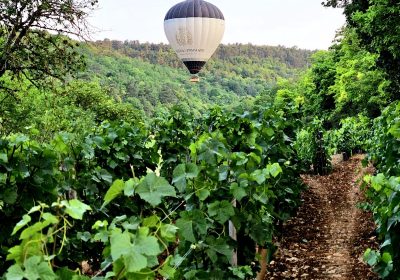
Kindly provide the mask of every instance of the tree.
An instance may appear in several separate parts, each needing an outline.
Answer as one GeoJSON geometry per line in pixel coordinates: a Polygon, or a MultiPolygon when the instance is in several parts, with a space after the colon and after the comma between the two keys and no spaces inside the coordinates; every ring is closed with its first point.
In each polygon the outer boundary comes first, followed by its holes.
{"type": "Polygon", "coordinates": [[[381,114],[381,110],[390,103],[390,97],[387,92],[390,87],[390,83],[387,78],[387,74],[378,67],[376,62],[379,55],[368,51],[364,48],[360,47],[360,40],[353,28],[349,27],[343,30],[343,37],[339,43],[333,47],[336,59],[335,82],[330,88],[331,92],[334,94],[336,107],[336,119],[338,120],[346,116],[354,116],[361,112],[369,117],[374,118],[381,114]]]}
{"type": "Polygon", "coordinates": [[[389,92],[391,100],[399,99],[400,81],[400,53],[399,49],[400,39],[400,29],[396,27],[400,26],[400,8],[398,1],[392,0],[328,0],[323,5],[335,7],[343,7],[347,22],[350,27],[354,29],[361,41],[361,46],[365,48],[369,52],[378,54],[377,62],[377,66],[385,71],[392,82],[391,87],[389,92]]]}
{"type": "Polygon", "coordinates": [[[8,71],[14,77],[25,77],[37,86],[46,77],[62,79],[68,74],[72,73],[84,65],[82,58],[76,50],[77,43],[64,35],[71,35],[81,38],[87,37],[88,26],[86,19],[89,13],[97,5],[97,0],[1,0],[0,5],[0,78],[8,71]]]}

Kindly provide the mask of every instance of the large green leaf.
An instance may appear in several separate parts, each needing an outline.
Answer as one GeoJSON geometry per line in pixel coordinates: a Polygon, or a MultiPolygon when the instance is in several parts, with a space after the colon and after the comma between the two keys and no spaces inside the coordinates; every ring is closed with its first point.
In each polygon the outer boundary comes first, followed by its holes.
{"type": "Polygon", "coordinates": [[[7,280],[22,280],[24,276],[24,272],[21,267],[17,264],[15,264],[8,268],[6,275],[5,275],[7,280]]]}
{"type": "Polygon", "coordinates": [[[42,222],[37,222],[33,224],[33,225],[26,228],[21,232],[20,239],[26,239],[30,238],[36,234],[39,233],[45,228],[51,224],[51,222],[49,221],[44,221],[42,222]]]}
{"type": "Polygon", "coordinates": [[[128,196],[133,196],[135,192],[135,188],[139,181],[137,178],[132,178],[125,182],[124,189],[124,195],[130,197],[128,196]]]}
{"type": "Polygon", "coordinates": [[[19,230],[26,225],[31,221],[31,217],[28,215],[23,215],[22,220],[18,222],[14,228],[12,234],[10,235],[14,235],[19,230]]]}
{"type": "Polygon", "coordinates": [[[386,181],[386,178],[384,174],[380,173],[373,177],[372,178],[372,182],[371,180],[372,186],[378,193],[381,190],[384,185],[386,181]]]}
{"type": "Polygon", "coordinates": [[[160,228],[161,237],[165,238],[168,241],[172,242],[176,240],[176,234],[178,229],[179,228],[175,226],[170,224],[163,224],[160,228]]]}
{"type": "Polygon", "coordinates": [[[368,248],[364,254],[364,261],[366,261],[370,266],[374,266],[378,263],[380,256],[376,251],[369,249],[368,248]]]}
{"type": "Polygon", "coordinates": [[[230,193],[239,201],[245,197],[247,196],[247,192],[246,192],[245,188],[244,188],[240,186],[236,183],[232,183],[230,187],[230,193]]]}
{"type": "Polygon", "coordinates": [[[218,253],[223,255],[228,259],[226,260],[230,260],[232,256],[233,250],[227,243],[227,241],[222,238],[217,239],[211,236],[206,238],[206,242],[208,246],[207,253],[215,262],[217,259],[217,257],[216,253],[218,253]]]}
{"type": "Polygon", "coordinates": [[[166,279],[173,279],[174,276],[176,272],[176,269],[172,267],[171,267],[170,263],[172,259],[172,256],[169,256],[165,261],[165,262],[162,267],[161,270],[159,270],[160,275],[164,277],[166,279]]]}
{"type": "Polygon", "coordinates": [[[216,201],[208,205],[208,213],[211,217],[215,217],[216,220],[222,224],[229,220],[230,216],[231,217],[235,214],[234,209],[232,205],[229,201],[224,200],[222,201],[216,201]]]}
{"type": "Polygon", "coordinates": [[[147,256],[156,256],[162,252],[160,248],[160,246],[156,237],[152,236],[147,236],[139,235],[134,242],[135,249],[141,253],[147,256]]]}
{"type": "Polygon", "coordinates": [[[130,250],[125,254],[124,255],[124,263],[128,272],[138,272],[143,269],[147,267],[147,260],[146,256],[141,253],[138,249],[137,246],[132,246],[128,248],[130,250]]]}
{"type": "Polygon", "coordinates": [[[180,164],[174,169],[173,174],[173,179],[172,183],[177,187],[180,192],[184,192],[186,188],[187,183],[187,179],[192,179],[197,177],[199,173],[199,169],[196,165],[192,163],[187,163],[189,164],[180,164]]]}
{"type": "Polygon", "coordinates": [[[101,182],[101,180],[103,180],[111,184],[113,179],[112,176],[107,170],[103,169],[100,169],[96,171],[96,175],[93,176],[92,179],[97,182],[101,182]]]}
{"type": "Polygon", "coordinates": [[[183,239],[190,242],[195,243],[196,241],[193,230],[193,221],[187,218],[181,218],[176,221],[176,225],[178,228],[178,232],[183,239]]]}
{"type": "Polygon", "coordinates": [[[159,255],[162,251],[159,244],[157,239],[153,236],[148,236],[149,228],[144,227],[139,230],[139,233],[137,237],[133,237],[133,242],[131,242],[131,238],[130,233],[126,232],[122,233],[118,232],[113,233],[110,240],[111,246],[111,255],[114,261],[118,260],[121,257],[123,257],[123,262],[128,272],[138,272],[150,265],[148,261],[148,257],[155,257],[159,255]]]}
{"type": "Polygon", "coordinates": [[[263,184],[265,181],[265,180],[269,178],[269,173],[267,169],[258,169],[260,170],[255,170],[251,175],[251,179],[255,181],[259,184],[263,184]]]}
{"type": "Polygon", "coordinates": [[[91,210],[91,207],[87,205],[76,199],[72,199],[74,200],[66,201],[67,200],[61,201],[61,205],[64,206],[65,206],[65,212],[70,216],[75,219],[82,220],[83,216],[83,215],[86,211],[91,210]]]}
{"type": "Polygon", "coordinates": [[[283,171],[279,164],[280,163],[274,163],[272,164],[267,166],[267,171],[268,169],[269,174],[271,174],[271,176],[275,178],[276,177],[283,171]]]}
{"type": "Polygon", "coordinates": [[[163,197],[176,197],[176,193],[174,187],[169,184],[165,178],[159,177],[154,173],[148,173],[145,178],[141,181],[136,190],[140,197],[154,207],[161,203],[163,197]]]}
{"type": "Polygon", "coordinates": [[[57,279],[57,277],[47,262],[42,262],[37,266],[38,274],[40,275],[39,279],[44,280],[52,280],[57,279]]]}
{"type": "Polygon", "coordinates": [[[39,279],[48,280],[53,280],[57,278],[57,277],[47,262],[43,262],[41,261],[41,257],[37,256],[33,256],[33,257],[28,258],[24,263],[25,270],[24,277],[29,280],[35,280],[39,279]]]}
{"type": "Polygon", "coordinates": [[[122,233],[118,232],[116,232],[112,234],[110,238],[111,252],[112,259],[115,261],[124,255],[129,254],[131,246],[131,238],[129,233],[127,232],[122,233]]]}
{"type": "Polygon", "coordinates": [[[123,190],[124,190],[125,184],[123,180],[116,180],[111,186],[108,190],[104,198],[104,202],[102,206],[103,207],[104,207],[117,197],[122,194],[123,190]]]}

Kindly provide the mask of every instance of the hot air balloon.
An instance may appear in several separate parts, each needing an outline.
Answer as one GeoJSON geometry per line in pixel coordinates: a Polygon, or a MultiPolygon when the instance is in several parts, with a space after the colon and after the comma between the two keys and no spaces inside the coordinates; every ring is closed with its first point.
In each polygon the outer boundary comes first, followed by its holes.
{"type": "Polygon", "coordinates": [[[197,81],[199,80],[197,75],[216,50],[222,39],[225,28],[225,20],[221,11],[214,5],[208,2],[201,0],[187,0],[173,6],[166,15],[164,21],[164,29],[168,40],[171,46],[188,69],[193,76],[191,81],[197,81]]]}

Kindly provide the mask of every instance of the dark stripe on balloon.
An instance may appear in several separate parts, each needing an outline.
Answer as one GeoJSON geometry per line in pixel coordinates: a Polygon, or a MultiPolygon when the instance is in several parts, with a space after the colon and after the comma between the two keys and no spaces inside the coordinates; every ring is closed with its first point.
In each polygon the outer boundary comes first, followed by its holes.
{"type": "Polygon", "coordinates": [[[204,66],[206,62],[204,61],[184,61],[185,66],[186,66],[191,74],[198,74],[201,70],[203,66],[204,66]]]}
{"type": "Polygon", "coordinates": [[[199,17],[206,18],[213,18],[220,19],[224,20],[224,17],[221,11],[214,5],[210,3],[203,0],[187,0],[173,6],[167,13],[164,20],[167,20],[177,18],[199,17]]]}

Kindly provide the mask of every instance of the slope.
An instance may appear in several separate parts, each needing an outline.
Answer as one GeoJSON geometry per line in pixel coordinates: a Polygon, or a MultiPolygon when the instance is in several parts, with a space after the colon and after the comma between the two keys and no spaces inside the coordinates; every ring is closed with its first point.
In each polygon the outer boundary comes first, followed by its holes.
{"type": "Polygon", "coordinates": [[[233,45],[222,45],[218,51],[201,74],[201,83],[192,84],[188,81],[189,75],[168,45],[159,44],[140,43],[136,41],[125,41],[125,42],[105,40],[91,43],[82,50],[88,59],[87,70],[81,74],[81,78],[98,80],[103,87],[107,88],[110,95],[132,104],[149,115],[176,104],[193,112],[201,112],[209,105],[228,105],[237,104],[245,99],[250,99],[262,93],[273,93],[275,85],[279,79],[295,79],[308,65],[312,52],[295,48],[259,46],[237,44],[233,45]]]}

